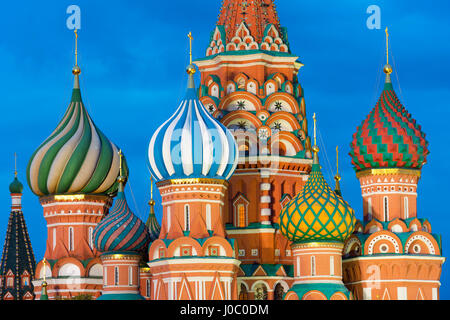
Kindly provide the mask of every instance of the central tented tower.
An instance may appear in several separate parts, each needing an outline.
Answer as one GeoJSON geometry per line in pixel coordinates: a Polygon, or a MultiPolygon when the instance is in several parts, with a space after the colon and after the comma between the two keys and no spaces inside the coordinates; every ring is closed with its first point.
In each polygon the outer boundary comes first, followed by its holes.
{"type": "Polygon", "coordinates": [[[291,53],[286,28],[281,27],[273,0],[224,0],[217,24],[211,35],[206,52],[206,57],[195,61],[201,73],[200,100],[211,114],[232,131],[238,143],[239,163],[229,185],[222,218],[226,226],[227,235],[239,243],[239,258],[243,263],[239,272],[239,290],[241,299],[281,299],[290,286],[292,277],[292,253],[289,241],[279,232],[279,215],[284,205],[300,192],[306,181],[312,165],[311,141],[309,137],[304,94],[298,78],[299,69],[303,66],[298,57],[291,53]]]}

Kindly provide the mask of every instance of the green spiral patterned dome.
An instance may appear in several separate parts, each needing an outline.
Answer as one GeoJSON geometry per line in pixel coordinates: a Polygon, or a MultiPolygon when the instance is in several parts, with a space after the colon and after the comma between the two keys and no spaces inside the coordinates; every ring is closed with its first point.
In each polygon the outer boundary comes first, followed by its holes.
{"type": "Polygon", "coordinates": [[[356,219],[353,210],[348,203],[335,193],[329,186],[325,180],[322,173],[317,158],[315,154],[315,162],[312,167],[312,171],[308,180],[302,191],[283,208],[280,218],[280,227],[281,231],[287,238],[295,243],[320,242],[344,242],[350,237],[354,230],[356,219]]]}
{"type": "MultiPolygon", "coordinates": [[[[63,119],[48,139],[35,151],[30,160],[27,169],[27,179],[32,192],[39,196],[74,194],[99,194],[113,195],[117,193],[118,186],[117,179],[119,175],[119,162],[118,149],[96,126],[89,115],[82,101],[78,75],[77,73],[71,101],[63,119]]],[[[128,174],[128,170],[124,159],[124,166],[126,177],[128,174]]]]}

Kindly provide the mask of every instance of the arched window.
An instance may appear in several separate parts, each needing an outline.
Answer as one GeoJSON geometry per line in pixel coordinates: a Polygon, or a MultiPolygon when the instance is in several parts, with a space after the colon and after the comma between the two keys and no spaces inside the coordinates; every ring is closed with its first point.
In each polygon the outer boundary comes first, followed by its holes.
{"type": "Polygon", "coordinates": [[[211,218],[212,220],[211,213],[211,206],[212,205],[208,204],[206,206],[206,222],[207,230],[212,230],[212,223],[211,218]]]}
{"type": "Polygon", "coordinates": [[[388,198],[389,197],[385,196],[383,201],[384,205],[384,219],[385,221],[389,221],[389,205],[388,198]]]}
{"type": "Polygon", "coordinates": [[[274,300],[283,300],[284,293],[284,289],[282,285],[280,283],[275,286],[274,295],[274,300]]]}
{"type": "Polygon", "coordinates": [[[185,205],[185,231],[190,231],[190,209],[189,205],[185,205]]]}
{"type": "Polygon", "coordinates": [[[316,263],[315,256],[312,256],[311,259],[311,276],[316,276],[316,263]]]}
{"type": "Polygon", "coordinates": [[[404,213],[405,219],[408,219],[409,217],[409,201],[408,197],[405,197],[404,200],[404,213]]]}
{"type": "Polygon", "coordinates": [[[117,286],[119,285],[119,269],[120,268],[116,267],[114,269],[114,285],[117,286]]]}
{"type": "Polygon", "coordinates": [[[246,286],[243,284],[242,283],[240,288],[241,288],[239,296],[239,300],[248,300],[248,292],[246,286]]]}
{"type": "Polygon", "coordinates": [[[255,300],[266,300],[268,299],[267,288],[264,284],[260,284],[256,287],[255,292],[255,300]]]}
{"type": "Polygon", "coordinates": [[[73,227],[69,227],[68,231],[69,233],[69,240],[68,238],[69,242],[69,251],[73,251],[74,249],[74,240],[73,227]]]}

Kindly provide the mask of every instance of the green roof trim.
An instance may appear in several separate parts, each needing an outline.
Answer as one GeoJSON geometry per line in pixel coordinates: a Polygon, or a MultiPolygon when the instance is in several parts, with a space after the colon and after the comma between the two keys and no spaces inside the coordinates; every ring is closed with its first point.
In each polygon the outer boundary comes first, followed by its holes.
{"type": "Polygon", "coordinates": [[[116,300],[122,301],[137,300],[145,300],[145,298],[138,294],[103,294],[103,295],[96,299],[101,301],[116,300]]]}
{"type": "Polygon", "coordinates": [[[258,50],[242,50],[238,51],[227,51],[210,56],[202,58],[197,59],[193,62],[200,61],[207,61],[213,59],[218,56],[230,56],[239,55],[239,56],[255,54],[262,53],[266,54],[270,56],[279,57],[297,57],[297,56],[290,53],[276,52],[272,51],[258,50]]]}
{"type": "Polygon", "coordinates": [[[334,294],[339,292],[345,294],[348,299],[350,299],[350,293],[348,289],[343,284],[325,283],[312,283],[310,284],[297,284],[293,286],[289,292],[295,292],[300,300],[302,300],[303,296],[310,291],[318,291],[322,293],[326,296],[329,301],[334,294]]]}

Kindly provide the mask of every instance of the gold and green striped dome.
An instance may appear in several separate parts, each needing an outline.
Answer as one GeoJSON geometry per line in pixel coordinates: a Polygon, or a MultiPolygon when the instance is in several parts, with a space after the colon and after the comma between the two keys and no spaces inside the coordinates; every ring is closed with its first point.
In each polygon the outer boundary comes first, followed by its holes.
{"type": "Polygon", "coordinates": [[[335,193],[326,182],[321,171],[316,153],[312,170],[308,180],[302,191],[283,208],[280,218],[280,225],[281,231],[287,238],[295,243],[316,242],[326,241],[327,242],[344,242],[350,237],[354,230],[356,219],[353,210],[348,203],[335,193]]]}
{"type": "MultiPolygon", "coordinates": [[[[114,195],[118,189],[117,177],[119,176],[119,166],[118,147],[103,134],[94,123],[88,113],[82,101],[80,89],[78,71],[75,75],[75,83],[71,101],[63,119],[48,139],[35,151],[30,160],[27,169],[27,179],[32,192],[39,196],[74,194],[114,195]]],[[[128,168],[124,159],[125,176],[128,176],[128,168]]]]}

